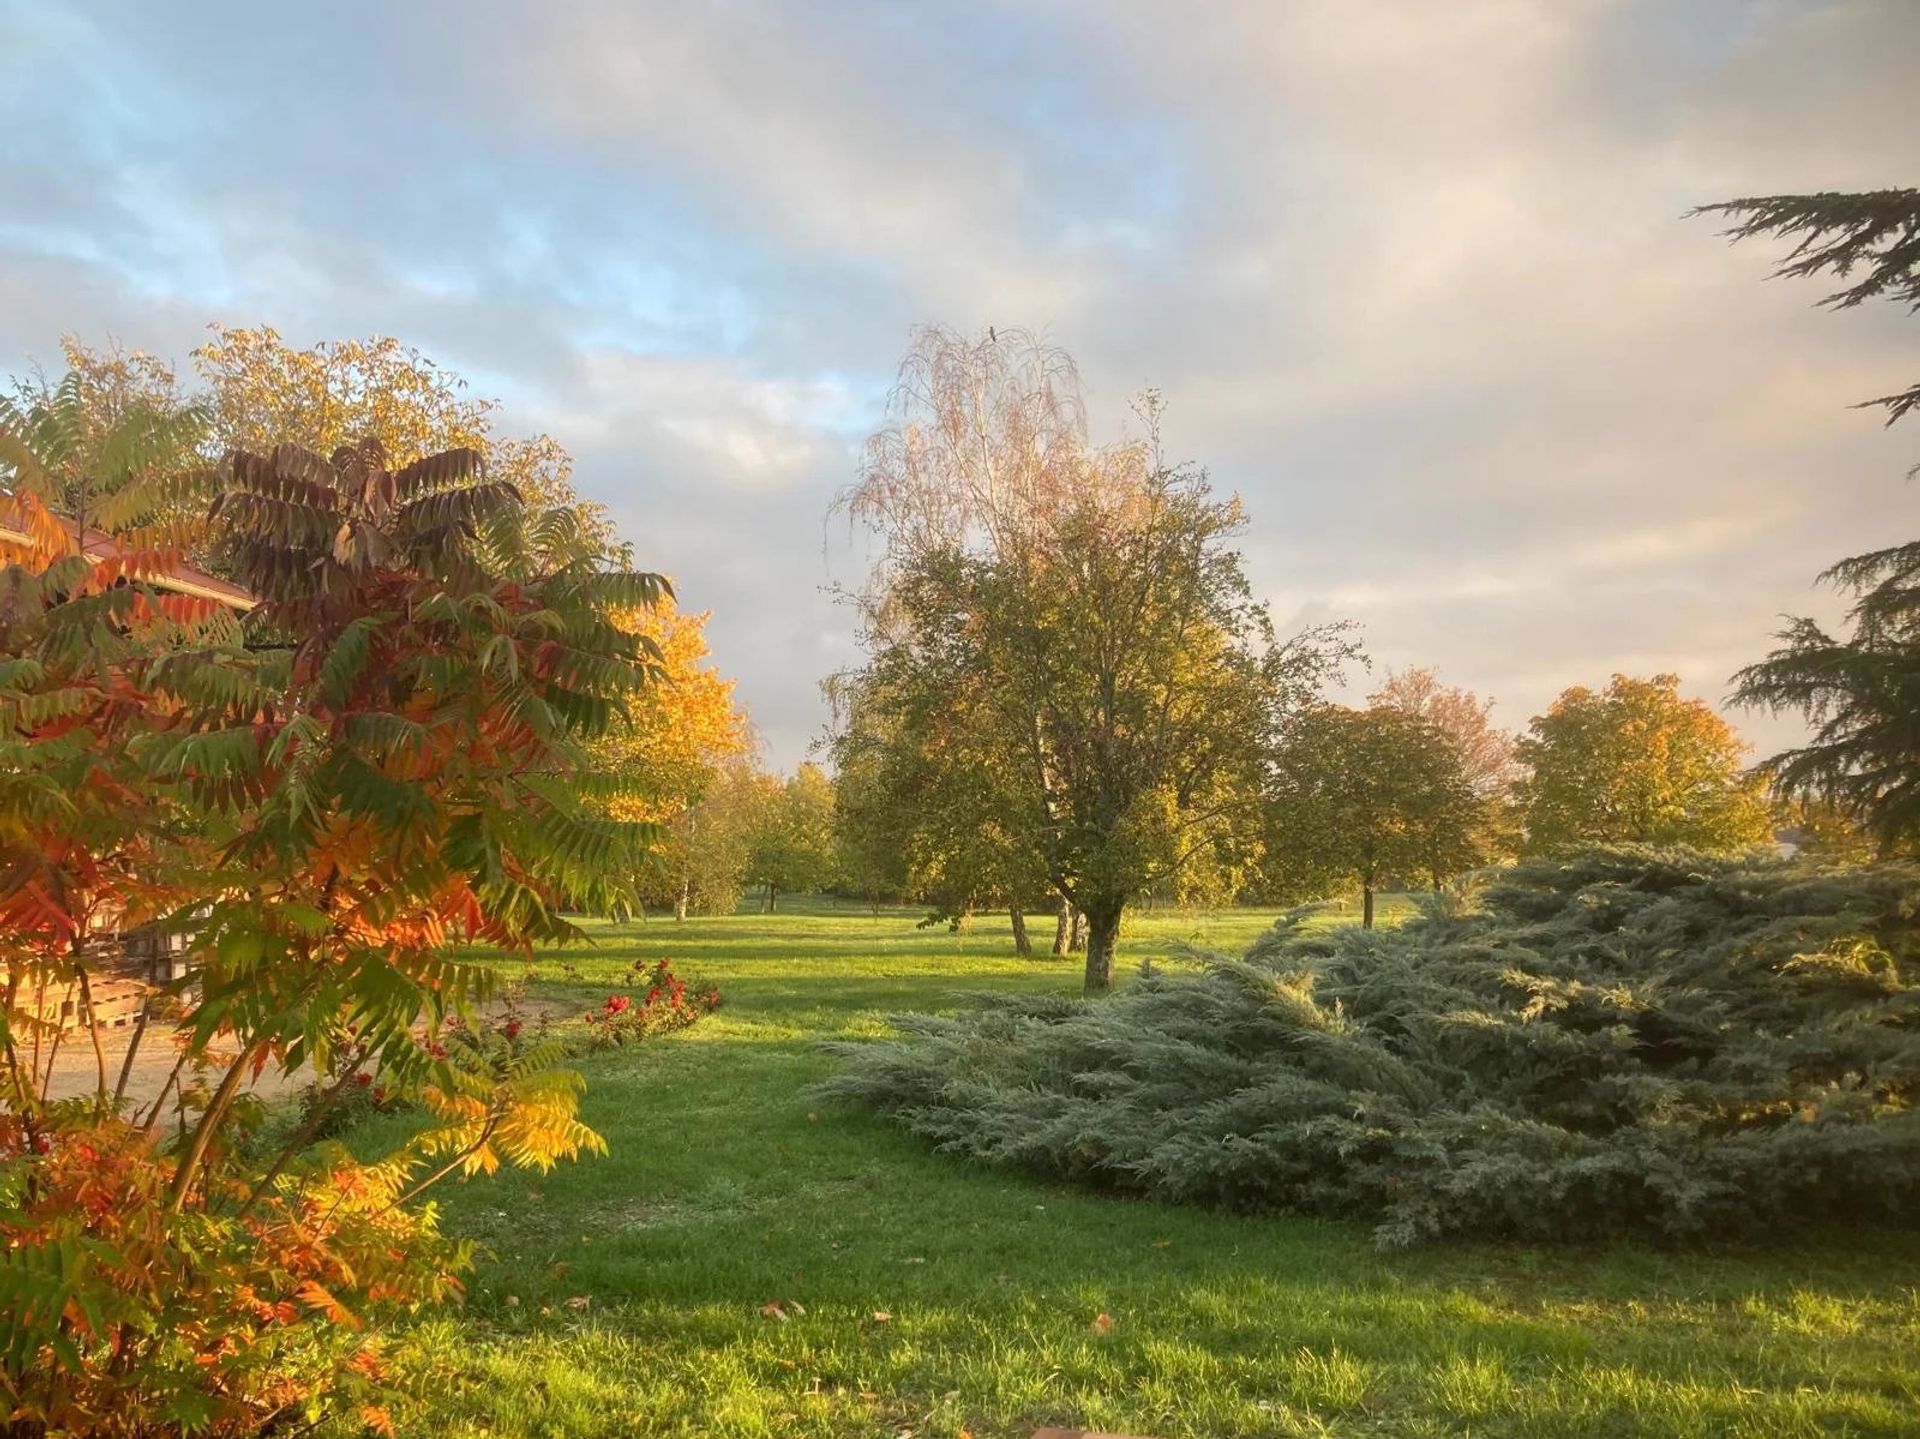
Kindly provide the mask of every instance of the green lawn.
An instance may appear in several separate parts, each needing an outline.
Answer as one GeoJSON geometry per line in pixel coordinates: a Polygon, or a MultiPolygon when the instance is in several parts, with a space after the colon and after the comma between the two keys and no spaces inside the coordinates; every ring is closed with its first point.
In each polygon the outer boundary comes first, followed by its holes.
{"type": "MultiPolygon", "coordinates": [[[[413,1331],[406,1349],[435,1410],[409,1431],[423,1435],[1026,1435],[1040,1423],[1077,1423],[1156,1435],[1759,1435],[1920,1433],[1920,1240],[1910,1235],[1803,1237],[1772,1251],[1700,1255],[1475,1246],[1383,1255],[1360,1226],[1175,1210],[962,1167],[864,1117],[819,1109],[805,1090],[832,1067],[818,1040],[883,1033],[887,1013],[949,1006],[959,991],[1075,989],[1079,962],[1012,958],[1002,916],[965,938],[914,928],[913,915],[823,911],[602,929],[597,949],[536,965],[538,992],[586,1007],[635,959],[664,955],[724,988],[726,1008],[696,1030],[588,1061],[586,1116],[609,1140],[612,1154],[539,1175],[513,1174],[444,1190],[444,1225],[485,1245],[466,1306],[413,1331]]],[[[1198,945],[1238,950],[1272,914],[1141,916],[1124,944],[1122,967],[1198,945]]]]}

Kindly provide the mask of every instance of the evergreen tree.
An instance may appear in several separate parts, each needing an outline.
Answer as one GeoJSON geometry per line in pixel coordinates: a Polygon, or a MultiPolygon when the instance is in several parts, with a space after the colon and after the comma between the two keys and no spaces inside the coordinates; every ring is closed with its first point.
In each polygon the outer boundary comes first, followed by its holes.
{"type": "MultiPolygon", "coordinates": [[[[1801,712],[1815,728],[1810,741],[1769,758],[1763,766],[1786,797],[1826,804],[1871,834],[1882,855],[1909,852],[1920,843],[1920,540],[1842,559],[1819,578],[1853,597],[1849,635],[1835,636],[1811,618],[1795,617],[1776,637],[1780,645],[1764,660],[1735,676],[1735,702],[1775,712],[1801,712]]],[[[1920,313],[1920,189],[1895,189],[1859,194],[1822,194],[1741,199],[1704,208],[1737,218],[1733,239],[1765,236],[1796,241],[1777,274],[1795,277],[1832,276],[1847,282],[1823,302],[1841,309],[1881,297],[1920,313]]],[[[1889,425],[1920,406],[1920,384],[1862,403],[1885,408],[1889,425]]]]}

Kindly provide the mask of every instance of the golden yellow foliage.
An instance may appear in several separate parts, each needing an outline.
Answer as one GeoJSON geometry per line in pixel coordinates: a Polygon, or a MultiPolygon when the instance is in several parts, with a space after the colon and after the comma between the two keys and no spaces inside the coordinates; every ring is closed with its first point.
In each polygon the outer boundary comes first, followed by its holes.
{"type": "Polygon", "coordinates": [[[604,770],[617,772],[635,784],[637,793],[613,802],[614,816],[623,820],[663,822],[681,813],[701,797],[718,765],[748,749],[748,723],[734,704],[734,684],[711,667],[704,629],[709,613],[681,611],[669,598],[652,609],[637,611],[631,617],[634,629],[653,641],[660,653],[664,676],[633,703],[633,724],[601,740],[595,754],[604,770]]]}

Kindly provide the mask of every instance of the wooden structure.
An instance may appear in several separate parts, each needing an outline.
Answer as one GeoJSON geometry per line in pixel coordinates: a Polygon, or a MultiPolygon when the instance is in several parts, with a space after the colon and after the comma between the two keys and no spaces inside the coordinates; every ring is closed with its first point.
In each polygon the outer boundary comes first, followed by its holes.
{"type": "MultiPolygon", "coordinates": [[[[183,978],[193,966],[187,935],[164,933],[150,926],[123,932],[114,924],[99,927],[89,941],[97,950],[90,978],[92,1014],[82,1014],[85,1004],[75,988],[59,994],[49,990],[40,1003],[42,1017],[65,1026],[115,1027],[136,1022],[154,988],[183,978]]],[[[238,613],[252,609],[257,600],[245,589],[181,561],[148,567],[135,567],[142,582],[159,589],[216,602],[238,613]]],[[[110,535],[55,515],[74,550],[97,564],[127,556],[129,548],[110,535]]],[[[31,546],[36,543],[12,497],[0,493],[0,546],[31,546]]]]}

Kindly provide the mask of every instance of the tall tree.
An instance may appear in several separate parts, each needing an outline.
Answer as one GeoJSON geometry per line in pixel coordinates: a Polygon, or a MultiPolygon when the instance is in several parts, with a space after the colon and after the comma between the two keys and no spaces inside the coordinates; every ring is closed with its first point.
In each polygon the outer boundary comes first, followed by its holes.
{"type": "MultiPolygon", "coordinates": [[[[1781,277],[1802,278],[1830,275],[1846,282],[1821,302],[1832,308],[1850,308],[1879,297],[1920,313],[1920,188],[1896,188],[1862,193],[1829,192],[1740,198],[1702,206],[1695,212],[1733,218],[1735,222],[1726,234],[1735,241],[1765,236],[1795,242],[1776,274],[1781,277]]],[[[1863,407],[1883,407],[1889,425],[1920,405],[1920,383],[1899,391],[1860,402],[1863,407]]]]}
{"type": "Polygon", "coordinates": [[[67,523],[81,536],[100,531],[113,538],[135,567],[151,570],[185,554],[204,531],[204,511],[217,479],[205,451],[210,419],[207,409],[181,399],[171,370],[143,355],[114,352],[98,356],[67,340],[69,367],[56,382],[40,375],[13,384],[11,394],[0,394],[0,485],[11,527],[35,529],[46,545],[59,547],[55,531],[67,523]]]}
{"type": "MultiPolygon", "coordinates": [[[[572,458],[552,436],[511,437],[497,432],[498,402],[469,394],[461,377],[390,336],[323,342],[304,348],[287,343],[273,328],[212,326],[212,338],[192,352],[192,383],[145,353],[90,348],[71,336],[63,340],[64,374],[59,384],[70,389],[88,433],[99,434],[138,412],[191,427],[209,482],[217,464],[236,448],[265,454],[281,443],[298,443],[321,455],[370,439],[378,440],[388,461],[398,466],[432,454],[467,448],[479,454],[489,478],[511,485],[527,505],[577,524],[590,542],[610,551],[619,549],[603,508],[580,499],[571,485],[572,458]]],[[[184,516],[199,524],[211,491],[203,485],[188,496],[184,516]]]]}
{"type": "Polygon", "coordinates": [[[1070,361],[1022,336],[971,343],[937,330],[920,337],[896,397],[895,424],[874,440],[868,469],[846,505],[881,533],[883,562],[860,601],[869,666],[848,681],[903,718],[942,708],[990,773],[1007,778],[1010,810],[999,817],[1012,845],[1040,854],[1051,886],[1087,917],[1086,987],[1110,987],[1121,916],[1131,899],[1237,833],[1256,835],[1268,755],[1281,723],[1352,650],[1338,631],[1318,630],[1279,644],[1264,606],[1253,599],[1232,540],[1242,523],[1237,499],[1216,499],[1201,472],[1165,466],[1150,442],[1097,447],[1086,442],[1070,361]]]}
{"type": "Polygon", "coordinates": [[[1326,704],[1310,709],[1295,720],[1276,756],[1267,848],[1269,881],[1296,898],[1321,894],[1338,882],[1357,884],[1362,893],[1363,927],[1373,927],[1376,893],[1390,877],[1454,873],[1483,861],[1474,839],[1479,804],[1456,750],[1431,720],[1387,704],[1360,710],[1326,704]]]}
{"type": "MultiPolygon", "coordinates": [[[[697,876],[705,889],[715,889],[718,872],[695,852],[706,841],[725,847],[729,836],[724,804],[702,819],[690,815],[718,780],[724,764],[748,751],[750,737],[746,719],[733,702],[733,684],[709,663],[704,631],[707,614],[681,611],[668,595],[654,605],[620,617],[643,643],[659,669],[660,680],[633,700],[632,723],[613,730],[595,745],[592,758],[597,772],[620,777],[623,798],[608,807],[614,817],[663,825],[663,839],[653,857],[656,872],[642,881],[649,894],[666,893],[677,918],[684,919],[694,902],[697,876]]],[[[712,857],[724,868],[723,856],[712,857]]]]}
{"type": "Polygon", "coordinates": [[[739,907],[763,821],[767,791],[750,751],[724,756],[713,765],[696,798],[664,819],[656,849],[657,860],[641,878],[643,900],[652,905],[671,908],[677,920],[691,914],[731,914],[739,907]]]}
{"type": "MultiPolygon", "coordinates": [[[[1920,540],[1842,559],[1819,577],[1852,598],[1849,633],[1836,635],[1812,618],[1792,617],[1769,657],[1735,675],[1734,702],[1777,713],[1798,711],[1814,729],[1809,741],[1769,757],[1762,766],[1787,798],[1831,809],[1838,820],[1869,832],[1882,856],[1920,850],[1920,540]]],[[[1854,194],[1787,195],[1727,201],[1705,210],[1737,218],[1729,233],[1735,240],[1762,236],[1795,241],[1778,274],[1795,277],[1832,276],[1846,282],[1822,302],[1840,309],[1880,297],[1920,313],[1920,188],[1854,194]]],[[[1920,383],[1861,403],[1886,409],[1888,425],[1920,407],[1920,383]]]]}
{"type": "Polygon", "coordinates": [[[1814,727],[1809,741],[1769,757],[1762,766],[1785,797],[1823,802],[1869,833],[1884,857],[1920,849],[1920,541],[1840,561],[1821,577],[1853,594],[1849,633],[1834,635],[1812,618],[1796,617],[1778,635],[1779,646],[1764,660],[1735,675],[1734,702],[1771,711],[1802,713],[1814,727]]]}
{"type": "Polygon", "coordinates": [[[1616,674],[1602,693],[1576,686],[1564,691],[1546,713],[1533,719],[1516,752],[1531,771],[1518,786],[1529,854],[1557,852],[1585,844],[1636,843],[1689,846],[1712,851],[1735,851],[1766,843],[1772,834],[1763,778],[1744,772],[1745,745],[1726,722],[1702,701],[1680,697],[1677,676],[1668,674],[1645,679],[1616,674]]]}

